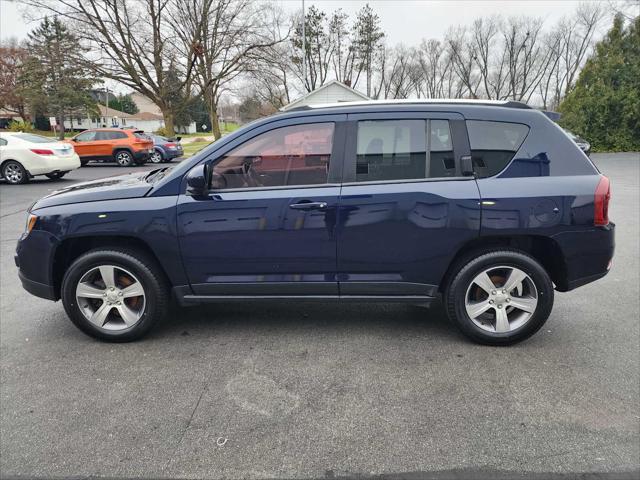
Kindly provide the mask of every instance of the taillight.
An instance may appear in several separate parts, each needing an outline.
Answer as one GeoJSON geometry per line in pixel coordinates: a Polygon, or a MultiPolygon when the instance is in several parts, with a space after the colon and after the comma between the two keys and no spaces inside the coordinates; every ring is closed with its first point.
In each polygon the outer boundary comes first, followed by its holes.
{"type": "Polygon", "coordinates": [[[52,155],[55,153],[51,150],[47,149],[29,149],[34,153],[40,155],[52,155]]]}
{"type": "Polygon", "coordinates": [[[166,143],[165,146],[169,148],[174,148],[176,147],[176,143],[168,142],[170,143],[166,143]]]}
{"type": "Polygon", "coordinates": [[[609,224],[608,211],[610,196],[610,181],[606,176],[602,175],[595,191],[594,206],[594,226],[605,226],[609,224]]]}

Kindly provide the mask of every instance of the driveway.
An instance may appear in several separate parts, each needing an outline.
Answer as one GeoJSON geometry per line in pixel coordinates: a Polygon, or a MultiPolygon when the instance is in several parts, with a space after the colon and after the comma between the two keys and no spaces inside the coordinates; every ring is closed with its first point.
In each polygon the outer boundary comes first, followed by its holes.
{"type": "Polygon", "coordinates": [[[471,344],[449,324],[440,305],[427,309],[407,305],[270,303],[226,304],[172,311],[168,319],[143,341],[130,344],[103,344],[80,333],[65,316],[62,305],[32,297],[21,289],[13,261],[14,244],[24,227],[26,210],[35,199],[62,185],[124,172],[114,166],[91,166],[75,171],[59,182],[39,181],[16,187],[1,184],[0,373],[0,471],[3,477],[68,477],[73,476],[215,478],[309,478],[380,474],[417,476],[434,471],[434,478],[509,477],[516,473],[618,472],[629,478],[638,477],[640,452],[639,239],[639,154],[593,155],[595,162],[612,180],[611,218],[617,223],[617,250],[612,271],[604,279],[569,293],[556,295],[556,306],[545,328],[526,342],[510,348],[495,348],[471,344]]]}

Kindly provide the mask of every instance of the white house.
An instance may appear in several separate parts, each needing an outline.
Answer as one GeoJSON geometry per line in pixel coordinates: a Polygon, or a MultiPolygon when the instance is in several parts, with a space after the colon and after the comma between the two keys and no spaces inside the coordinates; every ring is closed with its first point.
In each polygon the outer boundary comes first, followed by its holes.
{"type": "Polygon", "coordinates": [[[365,94],[361,93],[350,87],[336,80],[332,80],[283,107],[279,110],[286,111],[295,108],[304,106],[327,103],[370,100],[365,94]]]}
{"type": "Polygon", "coordinates": [[[66,118],[64,123],[66,129],[82,130],[91,128],[110,127],[120,128],[121,127],[133,127],[148,132],[153,132],[164,126],[163,116],[146,112],[140,112],[136,114],[130,114],[116,110],[112,108],[108,108],[104,105],[98,104],[97,106],[100,116],[90,116],[92,115],[70,117],[66,118]]]}

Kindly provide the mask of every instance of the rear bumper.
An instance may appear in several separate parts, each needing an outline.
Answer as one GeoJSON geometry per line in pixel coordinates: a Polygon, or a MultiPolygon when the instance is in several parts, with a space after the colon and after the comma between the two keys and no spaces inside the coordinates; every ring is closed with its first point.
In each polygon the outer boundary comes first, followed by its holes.
{"type": "Polygon", "coordinates": [[[576,238],[572,248],[566,248],[565,253],[566,257],[567,281],[565,285],[557,286],[559,291],[569,291],[597,280],[607,275],[611,267],[615,249],[615,224],[611,223],[604,227],[598,227],[588,232],[583,232],[581,238],[576,238]]]}
{"type": "Polygon", "coordinates": [[[52,156],[42,157],[44,160],[40,162],[36,165],[32,164],[27,168],[30,175],[34,176],[37,175],[42,175],[59,171],[68,171],[80,168],[81,165],[79,156],[74,153],[73,155],[65,156],[52,156]]]}
{"type": "Polygon", "coordinates": [[[133,151],[133,156],[135,161],[148,160],[151,154],[150,154],[148,150],[144,150],[133,151]]]}

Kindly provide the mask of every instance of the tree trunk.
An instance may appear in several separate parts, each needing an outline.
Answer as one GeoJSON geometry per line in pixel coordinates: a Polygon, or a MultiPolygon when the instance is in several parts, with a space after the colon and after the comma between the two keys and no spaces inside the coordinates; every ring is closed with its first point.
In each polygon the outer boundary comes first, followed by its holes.
{"type": "Polygon", "coordinates": [[[216,141],[221,137],[221,132],[220,130],[216,105],[214,103],[209,110],[209,114],[212,128],[212,132],[216,141]]]}
{"type": "Polygon", "coordinates": [[[162,114],[163,115],[165,132],[166,136],[170,138],[175,136],[174,115],[170,108],[161,108],[162,114]]]}
{"type": "Polygon", "coordinates": [[[58,139],[63,141],[65,132],[64,121],[64,114],[59,113],[57,116],[57,121],[58,135],[58,139]]]}

